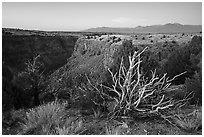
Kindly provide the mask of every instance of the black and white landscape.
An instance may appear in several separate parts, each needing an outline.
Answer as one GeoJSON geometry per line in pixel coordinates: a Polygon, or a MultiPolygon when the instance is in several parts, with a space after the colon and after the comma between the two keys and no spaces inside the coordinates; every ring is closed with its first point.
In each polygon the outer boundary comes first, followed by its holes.
{"type": "Polygon", "coordinates": [[[102,135],[202,135],[202,6],[202,2],[180,3],[174,2],[143,3],[139,2],[129,3],[112,2],[108,3],[39,3],[26,3],[2,2],[2,9],[2,131],[2,135],[102,135]]]}

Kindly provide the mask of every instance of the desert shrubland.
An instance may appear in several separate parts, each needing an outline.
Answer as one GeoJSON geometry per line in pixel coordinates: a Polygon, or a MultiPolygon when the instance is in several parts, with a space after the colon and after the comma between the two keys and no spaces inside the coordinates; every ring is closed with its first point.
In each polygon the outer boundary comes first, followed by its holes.
{"type": "MultiPolygon", "coordinates": [[[[106,134],[110,135],[119,134],[176,134],[200,132],[201,126],[201,111],[193,111],[195,107],[190,108],[191,112],[186,114],[182,114],[190,104],[196,104],[201,105],[202,84],[202,71],[201,50],[200,37],[193,38],[189,45],[180,45],[177,41],[173,42],[159,43],[154,39],[155,35],[151,38],[154,42],[149,45],[142,44],[136,46],[136,40],[128,39],[119,35],[104,36],[102,41],[96,36],[91,34],[77,40],[72,56],[68,59],[66,64],[47,77],[44,76],[41,70],[42,63],[38,62],[39,56],[33,58],[33,60],[27,61],[24,70],[19,73],[16,78],[10,78],[13,83],[19,87],[13,91],[9,88],[10,82],[7,78],[2,80],[6,83],[3,88],[8,94],[3,94],[3,105],[9,102],[10,96],[19,95],[11,99],[11,103],[7,106],[12,107],[8,117],[4,115],[4,125],[10,126],[14,125],[18,127],[19,134],[67,135],[74,134],[106,134]],[[16,103],[18,107],[12,106],[17,98],[16,103]],[[22,101],[25,105],[17,104],[22,101]],[[29,108],[23,108],[27,105],[29,108]]],[[[138,35],[139,39],[145,43],[146,39],[146,35],[138,35]]],[[[170,36],[165,34],[165,40],[170,36]]]]}
{"type": "Polygon", "coordinates": [[[129,66],[126,68],[124,65],[123,58],[121,59],[121,63],[119,68],[117,72],[113,73],[110,69],[108,69],[112,79],[112,85],[111,87],[103,85],[100,86],[103,87],[109,92],[101,92],[96,86],[95,89],[102,94],[106,96],[113,99],[114,106],[109,114],[113,117],[122,116],[126,116],[135,115],[143,117],[154,115],[163,115],[164,111],[168,111],[177,106],[182,104],[188,100],[188,98],[185,98],[182,100],[177,101],[173,99],[166,96],[165,94],[170,90],[172,90],[170,85],[173,80],[184,73],[177,75],[171,79],[168,78],[165,73],[160,79],[156,74],[156,71],[152,71],[152,78],[149,80],[144,77],[141,73],[140,68],[141,61],[140,57],[142,53],[146,50],[146,47],[143,51],[139,52],[135,51],[134,54],[129,56],[129,66]],[[110,96],[109,93],[113,92],[115,96],[110,96]]]}

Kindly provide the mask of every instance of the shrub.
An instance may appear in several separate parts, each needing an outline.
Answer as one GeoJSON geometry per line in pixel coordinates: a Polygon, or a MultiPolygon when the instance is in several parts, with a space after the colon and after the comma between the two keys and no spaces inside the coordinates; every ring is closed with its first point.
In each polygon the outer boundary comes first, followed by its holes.
{"type": "Polygon", "coordinates": [[[72,107],[76,107],[82,109],[80,110],[85,110],[85,113],[81,113],[84,114],[93,114],[95,118],[104,116],[104,114],[108,111],[107,108],[107,97],[103,96],[100,92],[102,89],[102,87],[93,88],[98,85],[96,84],[92,84],[93,82],[87,77],[88,83],[86,84],[82,84],[79,88],[74,91],[76,92],[71,95],[74,100],[72,100],[72,107]]]}
{"type": "Polygon", "coordinates": [[[129,127],[126,122],[119,123],[121,122],[115,121],[118,123],[113,123],[113,125],[106,126],[105,131],[106,135],[121,135],[126,133],[127,131],[128,129],[129,131],[129,127]]]}
{"type": "Polygon", "coordinates": [[[122,133],[121,126],[113,127],[115,126],[106,126],[106,135],[121,135],[122,133]]]}
{"type": "Polygon", "coordinates": [[[61,124],[62,124],[63,118],[64,118],[66,114],[65,111],[65,107],[64,105],[57,102],[52,102],[45,105],[40,106],[36,108],[30,109],[29,112],[26,113],[26,118],[23,125],[22,126],[23,131],[22,134],[48,134],[53,132],[54,128],[61,124]]]}
{"type": "Polygon", "coordinates": [[[2,110],[4,111],[12,109],[12,108],[19,109],[23,107],[29,106],[30,101],[31,97],[28,94],[28,93],[22,90],[21,91],[20,84],[22,84],[23,83],[18,83],[15,85],[12,83],[13,75],[17,73],[16,71],[8,66],[3,64],[2,69],[3,73],[2,71],[2,110]]]}
{"type": "MultiPolygon", "coordinates": [[[[166,78],[166,74],[165,74],[160,78],[156,75],[156,71],[152,72],[152,77],[149,81],[143,76],[142,75],[140,69],[140,65],[142,61],[140,59],[140,55],[147,49],[145,48],[144,50],[138,53],[139,52],[134,52],[133,56],[129,56],[129,65],[127,69],[124,65],[123,58],[122,58],[120,66],[118,71],[114,74],[113,73],[110,69],[108,69],[111,75],[112,81],[112,87],[110,87],[103,85],[109,92],[112,92],[116,94],[112,98],[115,103],[113,108],[109,115],[113,118],[114,118],[118,116],[129,116],[134,113],[134,116],[140,116],[144,117],[154,115],[163,115],[162,111],[168,110],[173,107],[179,102],[180,103],[179,105],[186,101],[186,99],[182,100],[176,101],[165,96],[165,91],[170,90],[172,90],[170,88],[171,82],[180,75],[178,75],[171,79],[166,78]]],[[[104,93],[107,97],[107,94],[103,92],[103,95],[104,93]]]]}
{"type": "Polygon", "coordinates": [[[68,119],[64,125],[62,127],[58,126],[55,128],[55,133],[53,134],[62,135],[68,135],[81,134],[79,133],[83,132],[83,122],[80,118],[79,120],[73,119],[69,118],[71,119],[68,119]]]}
{"type": "Polygon", "coordinates": [[[10,114],[11,112],[11,119],[14,121],[12,122],[17,122],[18,124],[22,123],[25,119],[26,114],[26,110],[24,109],[21,109],[17,110],[11,110],[10,114]]]}
{"type": "Polygon", "coordinates": [[[196,65],[200,62],[202,54],[202,49],[201,38],[197,37],[193,37],[192,41],[191,41],[189,46],[185,46],[177,49],[178,50],[173,51],[168,58],[168,60],[165,64],[164,67],[164,71],[167,72],[169,77],[172,77],[185,71],[187,71],[187,73],[179,78],[180,79],[175,80],[175,84],[184,84],[185,82],[185,78],[189,78],[193,76],[196,73],[194,72],[199,70],[198,66],[196,65]]]}
{"type": "Polygon", "coordinates": [[[192,77],[194,78],[187,78],[185,82],[186,92],[188,93],[193,92],[194,94],[194,96],[190,101],[191,104],[202,104],[202,75],[200,71],[200,73],[196,72],[196,74],[192,77]]]}
{"type": "Polygon", "coordinates": [[[143,73],[145,77],[150,78],[151,78],[152,75],[151,70],[154,70],[159,68],[159,61],[156,56],[155,54],[154,56],[154,51],[148,50],[144,52],[141,56],[141,61],[142,59],[141,66],[141,70],[143,73]]]}
{"type": "Polygon", "coordinates": [[[188,132],[195,132],[199,130],[200,127],[201,129],[202,125],[202,112],[199,111],[199,110],[195,110],[191,113],[186,115],[176,115],[174,119],[175,122],[177,126],[184,130],[188,132]]]}
{"type": "MultiPolygon", "coordinates": [[[[15,93],[20,95],[18,96],[30,98],[30,101],[33,96],[34,100],[34,103],[32,103],[36,106],[40,104],[39,94],[41,93],[43,88],[45,84],[44,79],[44,77],[41,72],[40,69],[42,69],[43,64],[39,61],[40,55],[37,56],[33,58],[33,60],[25,62],[26,66],[25,70],[19,73],[18,74],[18,75],[13,78],[12,82],[17,93],[15,93]],[[26,94],[26,97],[25,96],[26,94]]],[[[19,100],[23,99],[19,97],[20,98],[19,100]]]]}
{"type": "Polygon", "coordinates": [[[165,71],[168,75],[168,76],[172,78],[172,77],[181,73],[185,71],[189,72],[184,75],[180,77],[173,82],[176,84],[184,84],[185,80],[185,78],[189,76],[190,74],[191,76],[193,72],[190,68],[191,63],[190,60],[190,55],[189,51],[187,47],[183,47],[183,48],[178,49],[172,52],[168,58],[168,60],[164,65],[164,73],[165,71]]]}
{"type": "Polygon", "coordinates": [[[18,109],[20,110],[10,109],[12,110],[4,111],[3,110],[2,117],[2,131],[3,133],[2,134],[12,134],[14,133],[8,132],[15,129],[16,131],[16,128],[20,126],[24,120],[26,113],[25,109],[18,109]],[[4,132],[5,131],[7,132],[4,132]]]}
{"type": "Polygon", "coordinates": [[[56,101],[50,103],[31,109],[27,112],[26,113],[26,117],[21,127],[22,127],[22,132],[18,133],[20,134],[24,134],[43,135],[51,135],[58,134],[56,135],[73,134],[79,134],[82,130],[83,129],[82,124],[83,123],[82,119],[80,119],[79,115],[79,111],[68,109],[70,110],[66,110],[66,103],[60,103],[56,101]]]}

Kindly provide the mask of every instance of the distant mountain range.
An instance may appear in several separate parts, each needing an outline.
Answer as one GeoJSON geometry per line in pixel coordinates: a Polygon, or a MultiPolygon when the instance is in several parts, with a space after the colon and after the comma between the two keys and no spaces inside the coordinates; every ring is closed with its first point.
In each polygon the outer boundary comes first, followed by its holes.
{"type": "Polygon", "coordinates": [[[177,23],[167,23],[169,24],[161,25],[143,26],[138,26],[134,28],[121,28],[103,27],[92,28],[85,30],[82,31],[84,32],[101,32],[124,33],[179,33],[196,32],[201,32],[202,30],[202,25],[184,25],[177,23]]]}

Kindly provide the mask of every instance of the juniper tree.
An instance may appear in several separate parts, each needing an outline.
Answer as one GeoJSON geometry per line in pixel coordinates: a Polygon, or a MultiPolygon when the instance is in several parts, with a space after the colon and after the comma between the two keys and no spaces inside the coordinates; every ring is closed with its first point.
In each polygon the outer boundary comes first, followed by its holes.
{"type": "Polygon", "coordinates": [[[40,104],[39,94],[41,93],[44,83],[44,79],[43,72],[41,72],[42,66],[43,68],[43,63],[42,63],[39,61],[40,57],[40,55],[39,55],[35,57],[34,56],[32,60],[28,60],[25,64],[26,64],[26,66],[25,70],[17,74],[17,76],[15,76],[12,82],[13,82],[13,84],[18,86],[22,90],[29,93],[30,96],[34,98],[34,105],[36,106],[40,104]]]}

